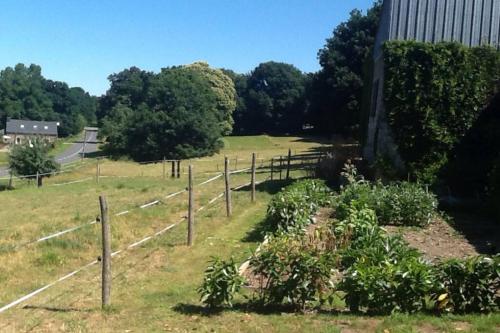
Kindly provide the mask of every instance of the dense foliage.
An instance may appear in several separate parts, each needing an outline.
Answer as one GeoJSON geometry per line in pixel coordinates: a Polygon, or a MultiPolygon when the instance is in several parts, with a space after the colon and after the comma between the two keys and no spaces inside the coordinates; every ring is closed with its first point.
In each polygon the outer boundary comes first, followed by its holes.
{"type": "Polygon", "coordinates": [[[439,306],[444,310],[461,313],[474,312],[483,312],[494,311],[500,308],[500,296],[498,293],[500,289],[500,255],[492,258],[480,257],[475,257],[464,260],[451,260],[437,265],[436,270],[439,276],[439,280],[443,289],[443,296],[439,306]]]}
{"type": "Polygon", "coordinates": [[[308,95],[311,102],[309,119],[317,131],[329,134],[334,133],[351,134],[356,133],[360,122],[360,114],[363,86],[364,64],[369,58],[376,36],[381,8],[381,1],[376,1],[373,7],[365,14],[358,10],[352,11],[349,19],[336,27],[331,38],[327,39],[324,48],[320,50],[318,54],[321,70],[313,75],[308,95]]]}
{"type": "Polygon", "coordinates": [[[384,93],[388,120],[393,132],[400,153],[410,173],[418,179],[430,183],[435,181],[439,171],[446,165],[454,148],[473,126],[500,83],[500,51],[487,47],[468,48],[456,43],[441,43],[437,44],[393,41],[385,44],[384,49],[385,70],[384,93]]]}
{"type": "Polygon", "coordinates": [[[336,255],[329,246],[322,246],[333,242],[327,242],[329,234],[322,234],[319,240],[312,238],[307,239],[299,235],[291,233],[269,238],[267,243],[262,246],[261,251],[253,256],[250,263],[253,273],[259,277],[259,300],[265,304],[287,304],[304,309],[307,303],[320,299],[328,298],[331,287],[331,268],[335,266],[336,255]]]}
{"type": "Polygon", "coordinates": [[[244,282],[244,280],[239,274],[238,268],[233,258],[228,261],[224,261],[218,258],[213,258],[205,271],[204,279],[202,285],[198,288],[198,292],[201,296],[201,301],[209,307],[219,307],[225,305],[232,306],[232,300],[234,296],[241,288],[244,282]]]}
{"type": "Polygon", "coordinates": [[[86,124],[93,124],[96,120],[96,112],[97,104],[96,99],[80,88],[70,88],[66,83],[48,80],[43,77],[39,66],[33,64],[28,67],[22,64],[17,64],[14,68],[8,67],[0,72],[0,123],[3,128],[7,118],[37,120],[56,121],[60,122],[59,135],[64,136],[79,133],[86,124]]]}
{"type": "Polygon", "coordinates": [[[289,231],[294,230],[300,230],[312,223],[312,218],[319,208],[328,204],[331,200],[331,194],[328,188],[323,182],[315,180],[307,180],[295,183],[289,186],[272,198],[267,211],[267,221],[273,230],[289,231]]]}
{"type": "Polygon", "coordinates": [[[14,174],[20,176],[30,176],[30,178],[36,178],[37,173],[42,175],[38,177],[39,184],[37,185],[42,186],[42,178],[50,176],[50,173],[57,171],[59,169],[59,165],[54,160],[48,153],[50,147],[44,140],[34,138],[29,142],[18,145],[14,145],[9,154],[9,167],[14,174]]]}
{"type": "MultiPolygon", "coordinates": [[[[235,133],[251,133],[296,133],[302,130],[306,108],[305,89],[307,77],[293,65],[273,61],[259,64],[246,78],[246,83],[235,81],[242,102],[238,104],[235,120],[235,133]]],[[[232,76],[236,80],[242,80],[242,77],[232,76]]]]}
{"type": "Polygon", "coordinates": [[[424,226],[430,223],[432,219],[436,214],[437,205],[437,201],[436,197],[417,184],[407,182],[393,183],[386,185],[381,183],[355,182],[346,186],[337,197],[337,214],[339,218],[344,218],[347,214],[353,200],[360,207],[367,207],[374,210],[378,219],[380,224],[386,225],[388,224],[410,226],[424,226]]]}
{"type": "Polygon", "coordinates": [[[212,70],[205,65],[195,64],[188,66],[165,68],[158,74],[143,71],[137,68],[131,68],[120,73],[110,76],[111,87],[101,102],[102,129],[100,135],[106,139],[105,149],[111,154],[120,155],[128,155],[137,160],[160,159],[164,157],[173,158],[187,158],[212,154],[222,147],[221,136],[229,127],[230,108],[228,100],[223,98],[220,85],[207,77],[213,75],[220,80],[223,72],[212,70]]]}

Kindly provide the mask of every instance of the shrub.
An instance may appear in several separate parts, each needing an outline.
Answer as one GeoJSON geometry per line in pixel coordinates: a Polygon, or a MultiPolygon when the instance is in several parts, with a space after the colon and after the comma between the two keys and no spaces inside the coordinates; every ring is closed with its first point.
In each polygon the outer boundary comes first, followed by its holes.
{"type": "Polygon", "coordinates": [[[228,261],[222,261],[221,259],[214,257],[205,271],[204,280],[202,284],[197,291],[201,296],[201,300],[207,307],[219,307],[223,305],[233,306],[231,302],[234,296],[240,289],[244,282],[244,279],[239,274],[238,268],[233,258],[228,261]]]}
{"type": "Polygon", "coordinates": [[[320,207],[329,204],[331,200],[331,195],[329,189],[323,182],[315,180],[306,180],[297,182],[285,189],[273,197],[269,205],[267,213],[267,221],[274,230],[280,230],[289,231],[301,229],[312,223],[313,216],[320,207]]]}
{"type": "Polygon", "coordinates": [[[349,183],[337,197],[337,214],[340,219],[345,218],[351,202],[354,201],[358,204],[374,210],[378,219],[380,224],[387,225],[424,226],[431,222],[436,213],[437,201],[434,195],[428,192],[419,185],[407,182],[393,183],[386,185],[380,183],[370,184],[365,182],[349,183]]]}
{"type": "Polygon", "coordinates": [[[435,289],[435,275],[432,267],[420,258],[413,256],[404,257],[399,261],[389,261],[385,260],[377,262],[359,260],[345,272],[343,280],[339,284],[337,289],[345,293],[344,299],[351,311],[358,311],[364,309],[370,312],[385,313],[396,311],[413,312],[425,309],[435,289]]]}
{"type": "Polygon", "coordinates": [[[442,289],[439,305],[440,309],[461,313],[494,311],[500,309],[500,256],[498,255],[492,258],[482,257],[475,257],[464,260],[451,260],[437,265],[436,270],[438,274],[442,289]]]}
{"type": "Polygon", "coordinates": [[[324,299],[332,285],[330,281],[332,273],[332,268],[336,266],[336,257],[331,248],[317,245],[326,243],[307,239],[301,235],[282,234],[270,238],[268,243],[263,246],[260,252],[252,257],[250,264],[254,273],[260,278],[260,299],[262,303],[275,305],[286,303],[304,309],[307,303],[324,299]]]}

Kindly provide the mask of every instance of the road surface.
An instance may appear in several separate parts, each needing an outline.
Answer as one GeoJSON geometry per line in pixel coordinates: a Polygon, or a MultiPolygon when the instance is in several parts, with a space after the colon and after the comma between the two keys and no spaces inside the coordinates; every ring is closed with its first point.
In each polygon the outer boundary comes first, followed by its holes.
{"type": "MultiPolygon", "coordinates": [[[[86,143],[84,144],[83,138],[80,140],[75,142],[68,146],[68,148],[61,153],[56,156],[55,159],[58,163],[63,164],[67,164],[76,161],[81,158],[81,154],[85,151],[85,154],[90,153],[97,152],[98,148],[97,132],[87,132],[86,139],[86,143]]],[[[9,176],[9,169],[6,167],[0,167],[0,177],[9,176]]]]}

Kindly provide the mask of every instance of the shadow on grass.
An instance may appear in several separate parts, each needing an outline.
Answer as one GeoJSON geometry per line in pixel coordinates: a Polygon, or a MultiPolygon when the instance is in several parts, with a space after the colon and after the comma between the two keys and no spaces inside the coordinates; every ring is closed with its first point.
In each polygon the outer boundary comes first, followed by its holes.
{"type": "Polygon", "coordinates": [[[256,301],[252,301],[245,303],[237,303],[233,304],[233,307],[224,307],[210,308],[200,305],[180,303],[173,307],[173,310],[178,313],[185,315],[196,315],[208,317],[216,316],[225,312],[252,313],[262,315],[291,314],[295,314],[299,315],[308,313],[312,313],[334,315],[341,315],[350,314],[358,316],[363,316],[370,317],[376,315],[363,312],[353,312],[346,309],[324,309],[317,307],[313,307],[303,311],[296,306],[287,304],[273,305],[266,305],[256,301]]]}
{"type": "Polygon", "coordinates": [[[70,308],[64,308],[54,307],[39,305],[27,305],[22,307],[22,309],[29,310],[43,310],[51,312],[58,312],[62,313],[75,312],[91,312],[94,310],[88,309],[83,309],[68,307],[70,308]]]}

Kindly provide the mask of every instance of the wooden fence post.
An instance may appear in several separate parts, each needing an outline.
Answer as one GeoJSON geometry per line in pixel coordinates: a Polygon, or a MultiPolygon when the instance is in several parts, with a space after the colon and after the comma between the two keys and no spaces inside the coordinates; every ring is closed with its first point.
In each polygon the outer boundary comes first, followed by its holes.
{"type": "Polygon", "coordinates": [[[286,179],[288,180],[290,177],[290,173],[291,157],[291,150],[289,147],[288,154],[287,164],[286,179]]]}
{"type": "Polygon", "coordinates": [[[13,175],[11,170],[9,170],[9,174],[10,178],[9,179],[9,183],[8,188],[11,189],[13,188],[13,175]]]}
{"type": "Polygon", "coordinates": [[[189,165],[188,174],[188,227],[188,231],[187,240],[188,246],[192,246],[194,241],[194,203],[193,180],[193,169],[191,164],[189,165]]]}
{"type": "Polygon", "coordinates": [[[102,263],[102,308],[104,308],[110,304],[111,278],[111,242],[110,227],[108,217],[108,208],[106,199],[103,195],[99,197],[101,216],[102,238],[102,255],[101,259],[102,263]]]}
{"type": "Polygon", "coordinates": [[[274,175],[274,158],[275,157],[271,158],[271,163],[270,170],[271,168],[270,177],[271,181],[272,181],[274,177],[273,173],[274,175]]]}
{"type": "Polygon", "coordinates": [[[279,158],[279,179],[282,180],[282,175],[283,159],[281,155],[279,158]]]}
{"type": "Polygon", "coordinates": [[[37,170],[36,175],[36,185],[37,187],[41,187],[41,184],[39,172],[37,170]]]}
{"type": "Polygon", "coordinates": [[[175,176],[175,162],[173,159],[171,162],[171,178],[174,178],[175,176]]]}
{"type": "Polygon", "coordinates": [[[177,160],[177,178],[180,178],[181,169],[180,164],[181,166],[181,161],[179,160],[177,160]]]}
{"type": "Polygon", "coordinates": [[[232,215],[231,194],[230,182],[229,167],[229,160],[226,156],[224,162],[225,187],[225,191],[226,207],[227,216],[229,217],[232,215]]]}
{"type": "Polygon", "coordinates": [[[256,174],[256,154],[254,153],[252,153],[252,157],[251,176],[251,201],[254,202],[255,202],[256,196],[256,190],[255,186],[256,186],[255,182],[256,174]]]}
{"type": "Polygon", "coordinates": [[[165,181],[166,178],[166,161],[165,157],[163,157],[162,166],[163,171],[162,176],[165,181]]]}
{"type": "Polygon", "coordinates": [[[82,150],[81,159],[83,161],[85,157],[86,143],[87,136],[87,132],[88,131],[84,130],[84,137],[82,150]]]}

